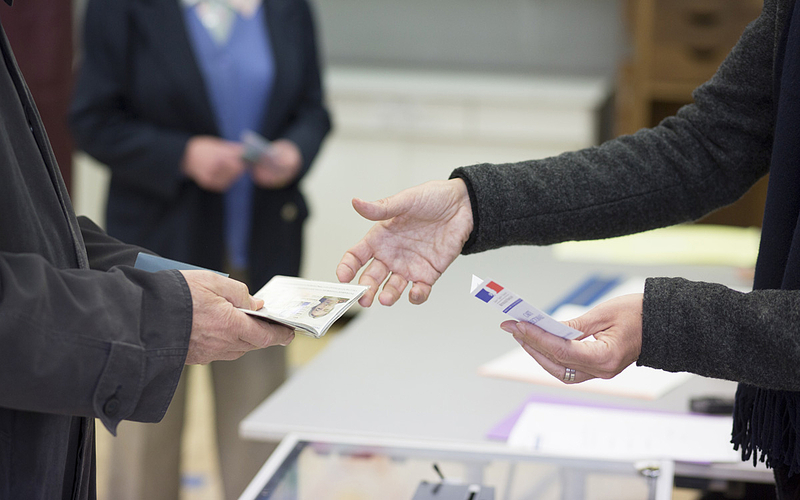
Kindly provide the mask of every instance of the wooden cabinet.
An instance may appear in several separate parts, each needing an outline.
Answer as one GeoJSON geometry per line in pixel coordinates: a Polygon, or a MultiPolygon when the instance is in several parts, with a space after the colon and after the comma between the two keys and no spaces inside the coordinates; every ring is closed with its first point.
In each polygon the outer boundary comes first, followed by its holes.
{"type": "Polygon", "coordinates": [[[652,30],[652,60],[650,80],[654,83],[664,82],[696,84],[704,81],[712,75],[739,38],[745,26],[757,16],[760,11],[760,7],[755,0],[660,0],[654,2],[653,11],[655,17],[652,30]]]}
{"type": "Polygon", "coordinates": [[[691,102],[691,93],[696,87],[710,78],[735,44],[747,24],[760,14],[762,0],[626,0],[626,24],[632,43],[632,54],[623,63],[619,75],[619,94],[617,132],[621,134],[631,133],[643,127],[652,126],[663,118],[666,111],[691,102]]]}
{"type": "MultiPolygon", "coordinates": [[[[711,77],[737,41],[747,24],[759,16],[763,0],[626,0],[625,11],[627,28],[632,44],[632,54],[622,63],[618,74],[615,131],[619,135],[632,133],[642,128],[656,125],[663,119],[674,114],[682,106],[692,102],[691,91],[711,77]]],[[[761,226],[767,179],[763,179],[735,204],[712,214],[702,221],[745,226],[761,226]]]]}

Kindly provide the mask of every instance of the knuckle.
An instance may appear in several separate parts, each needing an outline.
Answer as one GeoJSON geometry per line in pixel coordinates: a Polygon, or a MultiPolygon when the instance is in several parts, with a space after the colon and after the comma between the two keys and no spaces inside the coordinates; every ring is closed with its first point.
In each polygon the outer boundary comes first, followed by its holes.
{"type": "Polygon", "coordinates": [[[569,350],[567,343],[560,343],[553,351],[551,355],[552,359],[556,362],[562,364],[568,360],[569,350]]]}
{"type": "Polygon", "coordinates": [[[295,334],[294,331],[290,331],[285,340],[281,345],[286,346],[290,344],[294,339],[295,338],[295,334]]]}
{"type": "Polygon", "coordinates": [[[255,348],[262,349],[268,347],[272,345],[273,334],[270,328],[265,328],[264,331],[260,332],[261,334],[258,338],[258,343],[254,345],[255,348]]]}
{"type": "Polygon", "coordinates": [[[613,378],[616,374],[615,372],[607,371],[603,371],[598,374],[599,378],[603,379],[604,380],[609,380],[613,378]]]}
{"type": "Polygon", "coordinates": [[[615,357],[608,356],[599,363],[599,370],[598,376],[603,379],[610,379],[617,375],[620,371],[620,362],[615,357]]]}
{"type": "Polygon", "coordinates": [[[577,318],[575,319],[569,320],[565,322],[566,325],[579,331],[584,332],[586,331],[586,327],[585,322],[580,319],[581,318],[577,318]]]}

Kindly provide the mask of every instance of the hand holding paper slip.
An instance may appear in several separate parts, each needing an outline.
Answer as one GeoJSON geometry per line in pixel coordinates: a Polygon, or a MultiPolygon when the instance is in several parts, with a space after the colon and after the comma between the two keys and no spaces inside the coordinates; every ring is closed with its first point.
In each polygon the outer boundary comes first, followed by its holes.
{"type": "Polygon", "coordinates": [[[245,130],[241,136],[241,141],[243,145],[242,159],[252,165],[259,163],[262,159],[262,157],[271,153],[272,146],[271,143],[259,134],[250,130],[245,130]]]}
{"type": "Polygon", "coordinates": [[[473,274],[472,279],[471,295],[518,320],[530,323],[556,336],[570,340],[574,340],[585,334],[558,321],[542,311],[530,305],[514,293],[491,280],[483,280],[473,274]]]}

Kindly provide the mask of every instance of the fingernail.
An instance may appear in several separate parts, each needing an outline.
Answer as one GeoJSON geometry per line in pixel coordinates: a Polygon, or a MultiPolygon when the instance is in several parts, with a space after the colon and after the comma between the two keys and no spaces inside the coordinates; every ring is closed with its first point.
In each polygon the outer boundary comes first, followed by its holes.
{"type": "Polygon", "coordinates": [[[519,333],[519,329],[517,328],[517,324],[513,322],[508,322],[501,324],[501,329],[513,335],[515,335],[519,333]]]}

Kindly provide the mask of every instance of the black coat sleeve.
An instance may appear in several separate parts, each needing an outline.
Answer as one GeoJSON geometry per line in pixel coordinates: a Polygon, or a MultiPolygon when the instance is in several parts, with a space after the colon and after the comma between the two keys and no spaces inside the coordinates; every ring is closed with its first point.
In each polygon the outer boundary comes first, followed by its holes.
{"type": "Polygon", "coordinates": [[[140,249],[118,243],[105,235],[85,218],[81,224],[91,263],[110,270],[57,269],[39,255],[0,252],[0,379],[7,382],[0,390],[0,406],[24,411],[97,417],[113,432],[120,420],[158,421],[163,417],[179,379],[185,360],[192,321],[192,302],[188,286],[180,273],[173,271],[151,273],[113,264],[128,263],[140,249]]]}

